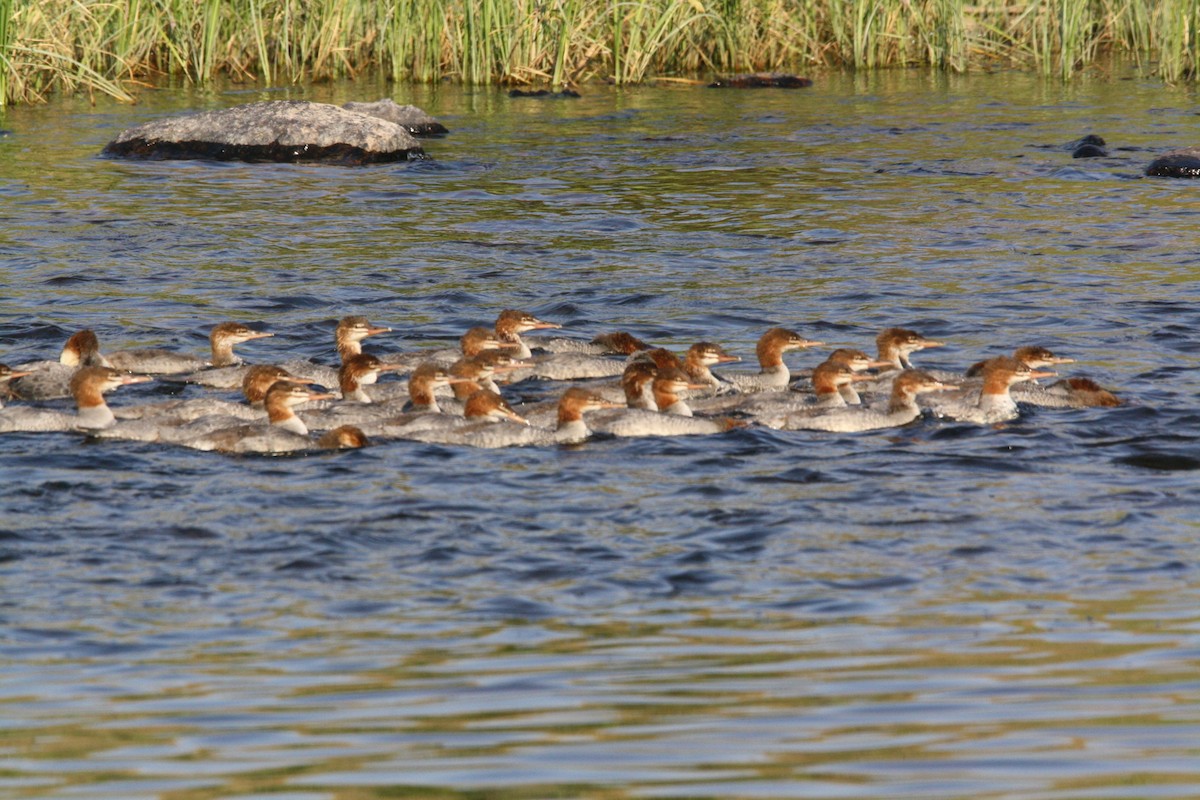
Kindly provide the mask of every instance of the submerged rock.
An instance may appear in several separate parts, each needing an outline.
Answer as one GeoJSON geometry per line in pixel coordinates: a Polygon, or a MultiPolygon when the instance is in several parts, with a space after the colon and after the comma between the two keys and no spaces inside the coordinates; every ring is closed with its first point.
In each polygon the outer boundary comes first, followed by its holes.
{"type": "Polygon", "coordinates": [[[576,91],[565,87],[563,90],[556,92],[546,89],[527,90],[517,89],[513,89],[508,92],[508,96],[512,98],[550,98],[554,99],[575,98],[579,98],[582,96],[576,91]]]}
{"type": "Polygon", "coordinates": [[[1200,147],[1189,147],[1166,153],[1153,161],[1146,170],[1147,176],[1160,177],[1187,178],[1200,178],[1200,147]]]}
{"type": "Polygon", "coordinates": [[[1066,145],[1064,149],[1071,150],[1073,158],[1107,157],[1108,153],[1105,149],[1106,142],[1102,137],[1095,135],[1089,134],[1066,145]]]}
{"type": "Polygon", "coordinates": [[[304,101],[271,101],[153,121],[125,130],[104,148],[104,154],[125,157],[159,159],[198,159],[282,162],[315,162],[345,164],[361,164],[397,161],[424,156],[420,143],[401,125],[378,117],[347,110],[338,106],[304,101]]]}
{"type": "Polygon", "coordinates": [[[783,73],[750,73],[719,77],[714,82],[709,84],[709,88],[803,88],[813,86],[813,81],[811,79],[783,73]]]}
{"type": "Polygon", "coordinates": [[[390,121],[403,127],[415,136],[445,135],[449,132],[443,124],[420,108],[412,105],[400,105],[389,99],[382,99],[371,103],[361,102],[349,102],[343,105],[345,109],[357,113],[365,114],[390,121]]]}

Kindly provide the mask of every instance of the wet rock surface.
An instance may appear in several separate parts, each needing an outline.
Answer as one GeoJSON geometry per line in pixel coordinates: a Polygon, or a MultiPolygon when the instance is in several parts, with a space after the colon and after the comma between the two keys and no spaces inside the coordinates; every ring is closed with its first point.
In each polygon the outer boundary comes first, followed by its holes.
{"type": "Polygon", "coordinates": [[[751,73],[719,77],[713,82],[709,84],[709,88],[803,88],[813,86],[813,81],[809,78],[783,73],[751,73]]]}
{"type": "Polygon", "coordinates": [[[1189,147],[1166,153],[1152,161],[1146,171],[1147,176],[1158,177],[1189,178],[1193,179],[1200,178],[1200,147],[1189,147]]]}
{"type": "Polygon", "coordinates": [[[236,160],[254,162],[316,162],[354,165],[397,161],[423,157],[422,146],[405,127],[383,118],[352,111],[333,105],[300,101],[273,101],[156,120],[128,129],[120,134],[104,148],[104,154],[121,157],[156,159],[187,159],[236,160]]]}
{"type": "Polygon", "coordinates": [[[1064,149],[1071,150],[1073,158],[1107,157],[1106,142],[1102,137],[1090,133],[1066,145],[1064,149]]]}
{"type": "Polygon", "coordinates": [[[552,91],[548,89],[537,89],[531,90],[513,89],[508,92],[509,98],[537,98],[566,99],[579,98],[581,95],[577,91],[567,88],[560,91],[552,91]]]}
{"type": "Polygon", "coordinates": [[[420,108],[412,105],[400,105],[389,99],[383,99],[373,102],[346,102],[342,107],[352,112],[365,114],[387,120],[403,127],[415,136],[429,136],[444,135],[450,132],[443,124],[420,108]]]}

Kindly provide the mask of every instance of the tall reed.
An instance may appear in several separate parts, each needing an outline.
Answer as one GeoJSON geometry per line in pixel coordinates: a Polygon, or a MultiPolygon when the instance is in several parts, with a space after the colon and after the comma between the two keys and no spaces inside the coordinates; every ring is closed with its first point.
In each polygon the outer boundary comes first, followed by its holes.
{"type": "Polygon", "coordinates": [[[167,73],[201,84],[223,74],[267,84],[343,78],[378,69],[395,81],[455,80],[470,84],[548,83],[557,87],[598,77],[623,86],[656,77],[704,77],[715,72],[919,66],[962,72],[982,62],[1003,61],[1066,80],[1107,53],[1128,53],[1147,71],[1170,81],[1195,80],[1200,72],[1200,0],[0,0],[0,102],[38,100],[51,91],[105,93],[127,99],[127,85],[167,73]]]}
{"type": "Polygon", "coordinates": [[[0,0],[0,108],[5,105],[8,98],[8,77],[10,73],[10,66],[8,55],[10,48],[10,24],[12,13],[13,0],[0,0]]]}

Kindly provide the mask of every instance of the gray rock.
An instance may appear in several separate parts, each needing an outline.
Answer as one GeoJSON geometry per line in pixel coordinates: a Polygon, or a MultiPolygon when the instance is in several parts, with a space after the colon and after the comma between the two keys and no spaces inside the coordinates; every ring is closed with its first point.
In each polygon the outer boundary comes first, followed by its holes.
{"type": "Polygon", "coordinates": [[[155,120],[124,131],[103,149],[106,155],[159,159],[196,159],[353,164],[387,162],[424,157],[421,145],[404,127],[384,119],[347,110],[337,106],[303,101],[275,101],[249,104],[226,109],[155,120]]]}
{"type": "Polygon", "coordinates": [[[1182,178],[1200,178],[1200,147],[1190,147],[1169,152],[1155,159],[1149,166],[1146,172],[1147,176],[1182,178]]]}
{"type": "Polygon", "coordinates": [[[354,112],[377,117],[390,121],[402,126],[415,136],[445,135],[449,130],[436,119],[418,107],[411,105],[399,105],[390,99],[382,99],[371,103],[359,102],[348,102],[342,107],[354,112]]]}

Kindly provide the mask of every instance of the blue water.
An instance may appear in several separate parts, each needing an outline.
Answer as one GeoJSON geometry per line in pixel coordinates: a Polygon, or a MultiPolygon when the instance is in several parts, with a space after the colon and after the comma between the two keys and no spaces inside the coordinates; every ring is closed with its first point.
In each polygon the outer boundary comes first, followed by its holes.
{"type": "MultiPolygon", "coordinates": [[[[159,345],[202,353],[210,326],[228,319],[259,323],[277,336],[240,348],[254,361],[303,357],[332,361],[332,325],[351,312],[397,329],[379,351],[439,346],[509,306],[531,311],[583,339],[618,328],[679,351],[704,338],[748,359],[762,331],[781,324],[834,345],[868,349],[880,328],[902,324],[949,344],[917,355],[918,365],[951,369],[1034,342],[1078,360],[1063,371],[1096,379],[1126,401],[1119,409],[1033,410],[999,428],[924,420],[899,430],[844,436],[747,428],[716,437],[593,441],[581,446],[481,451],[394,441],[356,452],[280,458],[238,457],[52,433],[0,436],[0,797],[40,798],[711,797],[1195,797],[1200,791],[1197,379],[1200,183],[1141,178],[1154,154],[1198,142],[1193,95],[1139,79],[1049,84],[1015,73],[953,77],[901,72],[868,77],[826,76],[804,91],[589,87],[579,101],[509,99],[501,90],[342,84],[273,91],[146,90],[135,107],[65,100],[3,112],[0,148],[0,361],[53,357],[74,329],[93,327],[106,349],[159,345]],[[386,95],[427,108],[453,131],[426,144],[430,160],[367,168],[114,161],[97,154],[120,129],[160,115],[264,99],[369,100],[386,95]],[[1076,161],[1060,146],[1089,132],[1105,136],[1112,158],[1076,161]]],[[[114,407],[178,393],[160,382],[114,392],[114,407]]],[[[820,355],[790,354],[793,367],[813,366],[820,355]]]]}

